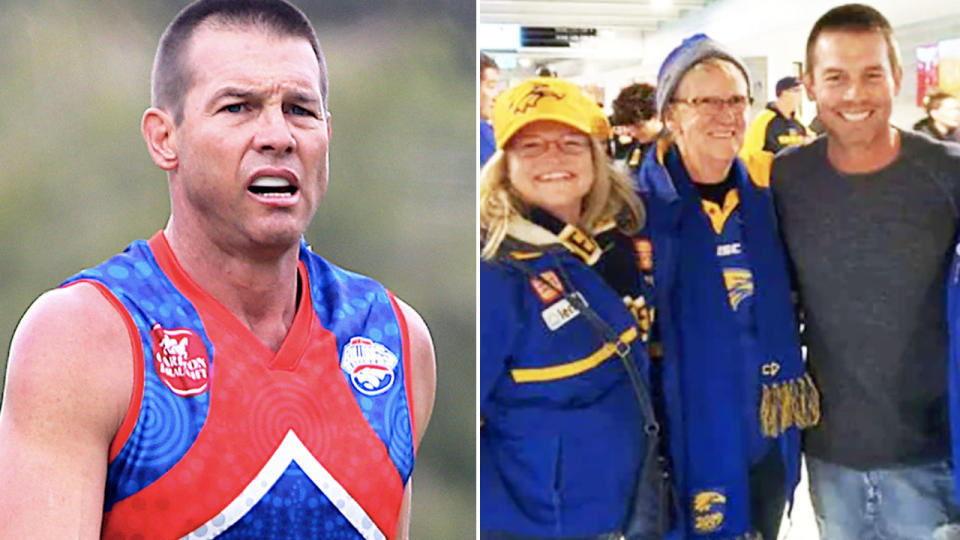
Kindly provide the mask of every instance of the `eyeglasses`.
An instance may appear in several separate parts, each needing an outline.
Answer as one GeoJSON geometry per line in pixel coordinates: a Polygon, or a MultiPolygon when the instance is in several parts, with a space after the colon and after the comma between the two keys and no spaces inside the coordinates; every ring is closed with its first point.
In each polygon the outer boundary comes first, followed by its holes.
{"type": "Polygon", "coordinates": [[[671,103],[680,103],[687,104],[704,112],[712,114],[721,114],[726,107],[730,109],[735,113],[740,113],[744,112],[747,106],[753,104],[753,99],[742,95],[735,95],[728,98],[723,98],[714,96],[698,97],[687,99],[672,99],[671,103]]]}
{"type": "Polygon", "coordinates": [[[568,134],[554,140],[549,140],[538,137],[526,137],[516,140],[510,145],[510,149],[521,157],[528,158],[537,157],[547,152],[551,144],[555,144],[563,154],[572,155],[579,155],[589,151],[591,144],[590,139],[587,135],[568,134]]]}

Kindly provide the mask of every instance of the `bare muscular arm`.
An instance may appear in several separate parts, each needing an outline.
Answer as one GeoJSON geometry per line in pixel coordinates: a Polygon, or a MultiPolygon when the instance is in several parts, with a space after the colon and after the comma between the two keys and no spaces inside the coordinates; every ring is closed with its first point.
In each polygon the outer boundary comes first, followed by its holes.
{"type": "Polygon", "coordinates": [[[0,538],[99,538],[109,445],[126,412],[132,388],[131,342],[121,317],[93,285],[81,284],[45,293],[33,304],[21,320],[11,344],[3,406],[0,418],[0,538]]]}
{"type": "MultiPolygon", "coordinates": [[[[411,366],[412,370],[411,379],[413,395],[415,434],[415,445],[419,444],[426,430],[433,409],[436,386],[436,366],[435,355],[431,336],[425,322],[413,308],[398,299],[398,304],[407,323],[410,340],[411,366]]],[[[397,540],[407,540],[409,536],[409,525],[412,501],[412,479],[406,484],[397,536],[397,540]]]]}

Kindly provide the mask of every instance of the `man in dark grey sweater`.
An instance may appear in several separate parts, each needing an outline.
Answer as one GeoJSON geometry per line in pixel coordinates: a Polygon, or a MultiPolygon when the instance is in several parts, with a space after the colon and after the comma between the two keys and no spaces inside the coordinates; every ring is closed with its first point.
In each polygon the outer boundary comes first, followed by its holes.
{"type": "Polygon", "coordinates": [[[822,393],[821,426],[807,431],[804,441],[813,503],[822,537],[831,539],[888,538],[925,538],[945,534],[958,515],[951,502],[951,471],[946,391],[947,339],[945,317],[945,277],[957,225],[960,196],[960,149],[889,125],[893,97],[899,92],[902,72],[889,21],[871,7],[853,4],[833,8],[818,20],[808,38],[805,83],[809,95],[816,103],[827,134],[808,146],[789,149],[775,159],[771,179],[782,230],[796,274],[810,368],[822,393]]]}

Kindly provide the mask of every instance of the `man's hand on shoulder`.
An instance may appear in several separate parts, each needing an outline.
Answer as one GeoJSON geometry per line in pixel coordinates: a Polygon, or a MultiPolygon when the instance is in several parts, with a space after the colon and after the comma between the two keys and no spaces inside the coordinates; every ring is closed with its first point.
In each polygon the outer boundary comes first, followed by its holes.
{"type": "Polygon", "coordinates": [[[0,412],[0,507],[0,538],[99,538],[109,445],[126,413],[131,396],[133,375],[131,339],[120,314],[94,285],[84,283],[46,293],[32,305],[21,320],[11,343],[3,406],[0,412]]]}

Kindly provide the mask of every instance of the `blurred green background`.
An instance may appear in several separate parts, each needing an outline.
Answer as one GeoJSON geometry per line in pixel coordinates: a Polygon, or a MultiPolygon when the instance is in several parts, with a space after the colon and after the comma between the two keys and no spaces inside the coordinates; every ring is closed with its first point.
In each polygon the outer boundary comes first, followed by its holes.
{"type": "MultiPolygon", "coordinates": [[[[340,265],[377,278],[420,312],[434,335],[438,365],[438,392],[433,418],[420,450],[414,477],[413,539],[474,538],[475,389],[474,92],[474,2],[454,0],[415,1],[294,0],[315,24],[330,70],[330,109],[333,116],[330,187],[307,237],[315,251],[340,265]]],[[[156,44],[164,27],[187,1],[41,0],[26,2],[0,1],[0,206],[0,378],[4,372],[12,330],[34,298],[80,269],[95,264],[164,226],[169,209],[165,174],[151,163],[139,132],[140,115],[149,104],[149,75],[156,44]]]]}

